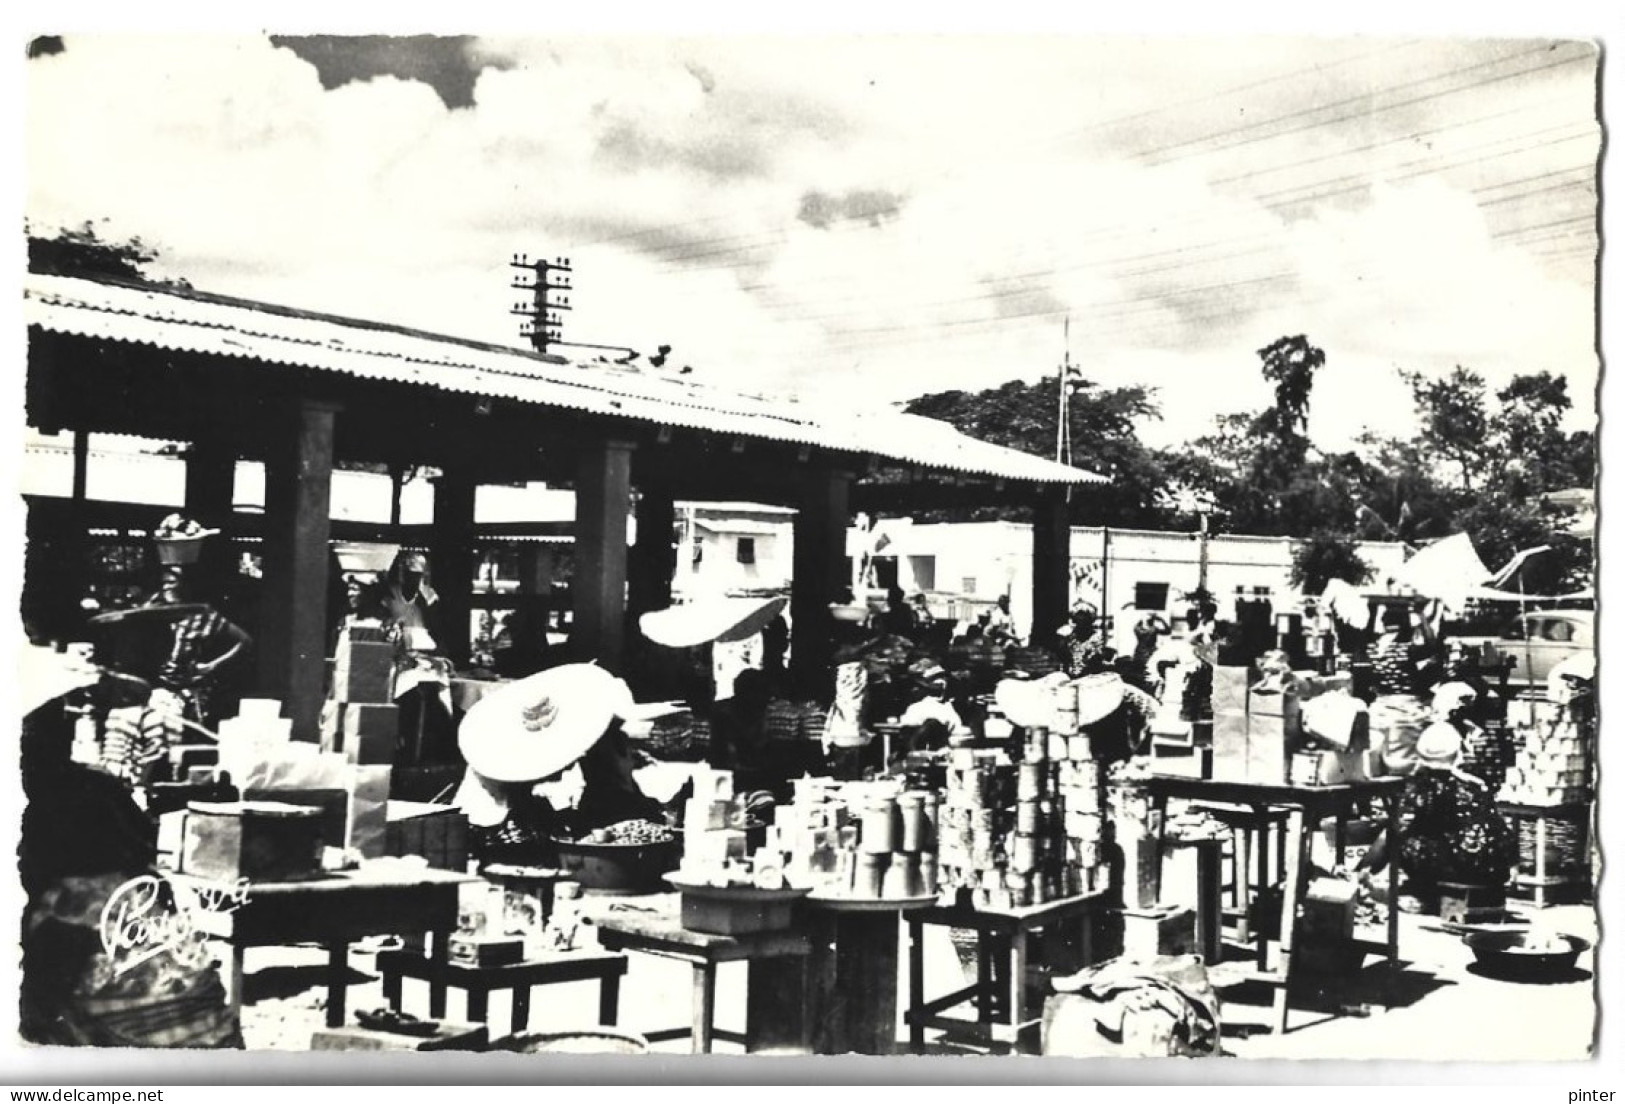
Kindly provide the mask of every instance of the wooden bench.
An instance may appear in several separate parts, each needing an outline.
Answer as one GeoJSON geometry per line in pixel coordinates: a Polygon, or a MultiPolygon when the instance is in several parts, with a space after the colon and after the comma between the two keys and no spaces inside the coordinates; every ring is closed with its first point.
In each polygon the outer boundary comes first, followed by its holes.
{"type": "Polygon", "coordinates": [[[595,949],[555,953],[514,964],[495,966],[477,966],[449,961],[438,968],[429,958],[411,951],[382,951],[377,957],[377,965],[383,980],[384,995],[391,1008],[398,1011],[402,1008],[402,980],[407,977],[428,981],[431,986],[429,1019],[444,1019],[447,986],[467,992],[467,1020],[484,1024],[488,1022],[490,992],[512,990],[512,1030],[516,1035],[528,1028],[532,987],[596,979],[600,984],[599,1024],[612,1027],[617,1024],[620,982],[627,970],[627,956],[595,949]]]}
{"type": "Polygon", "coordinates": [[[688,931],[675,914],[638,911],[610,912],[595,919],[601,943],[612,950],[634,951],[689,963],[693,974],[692,1019],[690,1027],[642,1032],[652,1042],[691,1037],[693,1053],[711,1053],[713,1038],[743,1044],[751,1052],[781,1049],[806,1052],[808,1029],[797,1001],[804,987],[805,961],[812,947],[807,936],[798,930],[731,936],[688,931]],[[714,1029],[716,968],[727,961],[748,963],[746,1031],[742,1034],[714,1029]],[[784,977],[787,969],[798,977],[784,977]]]}

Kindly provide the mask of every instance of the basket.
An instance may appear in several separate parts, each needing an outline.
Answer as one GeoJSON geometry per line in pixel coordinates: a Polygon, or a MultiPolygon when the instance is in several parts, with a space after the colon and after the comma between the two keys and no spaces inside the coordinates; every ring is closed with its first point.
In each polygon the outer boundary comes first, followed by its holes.
{"type": "Polygon", "coordinates": [[[585,890],[624,895],[661,893],[668,891],[663,877],[677,868],[681,861],[682,842],[675,838],[666,842],[643,844],[596,844],[583,841],[555,840],[560,866],[585,890]]]}
{"type": "Polygon", "coordinates": [[[1463,940],[1471,950],[1480,968],[1492,976],[1513,981],[1541,982],[1559,980],[1576,969],[1579,955],[1591,946],[1588,941],[1577,936],[1563,935],[1559,938],[1567,945],[1562,950],[1532,951],[1524,947],[1525,933],[1470,933],[1463,940]]]}
{"type": "Polygon", "coordinates": [[[1537,827],[1534,817],[1518,819],[1519,864],[1526,870],[1533,870],[1539,865],[1550,871],[1568,870],[1583,867],[1587,862],[1586,834],[1583,826],[1574,822],[1551,819],[1547,821],[1543,853],[1537,856],[1537,827]]]}
{"type": "Polygon", "coordinates": [[[158,560],[161,565],[194,565],[199,559],[205,538],[154,538],[154,544],[157,552],[158,560]]]}
{"type": "Polygon", "coordinates": [[[570,1054],[613,1054],[624,1055],[647,1054],[650,1048],[648,1041],[640,1035],[608,1028],[587,1030],[517,1035],[496,1044],[496,1049],[525,1054],[561,1053],[570,1054]]]}
{"type": "Polygon", "coordinates": [[[380,573],[388,571],[401,547],[396,544],[365,542],[334,542],[332,549],[342,571],[348,573],[380,573]]]}

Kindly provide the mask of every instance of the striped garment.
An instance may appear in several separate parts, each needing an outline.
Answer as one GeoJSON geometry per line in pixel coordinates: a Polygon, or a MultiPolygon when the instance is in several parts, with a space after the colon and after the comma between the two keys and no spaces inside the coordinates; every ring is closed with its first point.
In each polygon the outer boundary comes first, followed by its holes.
{"type": "Polygon", "coordinates": [[[160,672],[160,683],[180,696],[186,717],[207,725],[210,693],[212,689],[208,676],[198,670],[201,666],[219,657],[230,647],[229,622],[212,608],[184,618],[175,625],[170,656],[160,672]]]}
{"type": "Polygon", "coordinates": [[[170,746],[180,741],[181,733],[179,706],[174,696],[157,690],[146,707],[127,707],[110,710],[107,717],[101,755],[101,769],[132,786],[143,784],[153,766],[165,757],[170,746]]]}

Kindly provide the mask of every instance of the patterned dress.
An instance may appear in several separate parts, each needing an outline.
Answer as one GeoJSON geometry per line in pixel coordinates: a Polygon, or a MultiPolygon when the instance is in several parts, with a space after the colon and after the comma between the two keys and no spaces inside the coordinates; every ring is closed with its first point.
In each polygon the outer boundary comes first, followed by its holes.
{"type": "Polygon", "coordinates": [[[159,674],[160,684],[180,697],[185,718],[208,725],[213,687],[211,676],[198,670],[223,654],[233,645],[230,622],[212,608],[185,617],[175,625],[170,655],[159,674]]]}
{"type": "Polygon", "coordinates": [[[1423,767],[1408,782],[1400,800],[1400,824],[1399,867],[1414,881],[1430,887],[1442,882],[1499,885],[1506,880],[1517,860],[1517,838],[1497,809],[1488,786],[1470,781],[1444,770],[1423,767]]]}

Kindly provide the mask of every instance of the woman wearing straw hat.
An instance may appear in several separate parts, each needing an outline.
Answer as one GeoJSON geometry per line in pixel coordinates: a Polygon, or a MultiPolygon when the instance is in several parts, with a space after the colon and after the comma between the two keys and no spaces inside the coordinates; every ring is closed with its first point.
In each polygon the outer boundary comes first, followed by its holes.
{"type": "Polygon", "coordinates": [[[1155,714],[1157,705],[1155,700],[1113,671],[1086,675],[1075,681],[1078,703],[1078,725],[1080,730],[1090,735],[1095,758],[1105,764],[1123,761],[1141,753],[1151,717],[1155,714]]]}
{"type": "MultiPolygon", "coordinates": [[[[1412,896],[1428,896],[1442,882],[1481,885],[1503,885],[1516,860],[1517,840],[1496,807],[1487,783],[1460,768],[1464,740],[1476,727],[1465,717],[1477,694],[1463,683],[1446,683],[1433,692],[1434,721],[1422,733],[1414,747],[1417,766],[1400,798],[1399,840],[1396,860],[1410,882],[1412,896]]],[[[1364,869],[1381,870],[1394,841],[1380,839],[1361,864],[1364,869]]]]}
{"type": "Polygon", "coordinates": [[[553,668],[508,685],[482,699],[465,715],[459,730],[459,747],[469,767],[453,801],[470,817],[472,854],[478,861],[547,866],[555,861],[554,838],[577,838],[599,828],[631,819],[660,819],[662,808],[640,790],[633,776],[630,746],[620,725],[633,712],[633,696],[625,683],[594,664],[572,664],[553,668]]]}

